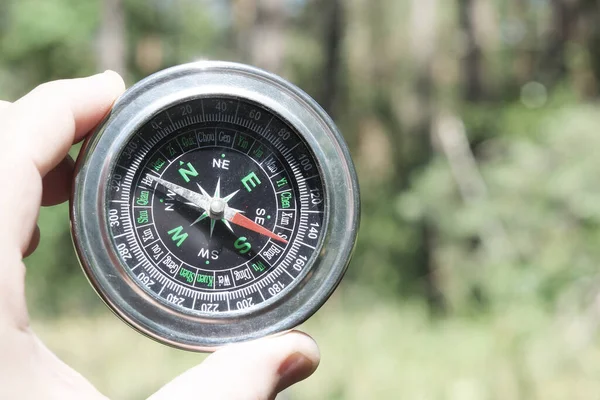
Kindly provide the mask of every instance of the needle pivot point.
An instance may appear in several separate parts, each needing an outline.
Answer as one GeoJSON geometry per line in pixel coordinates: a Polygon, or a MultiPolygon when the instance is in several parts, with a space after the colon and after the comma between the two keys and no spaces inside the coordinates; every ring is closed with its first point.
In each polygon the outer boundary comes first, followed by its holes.
{"type": "Polygon", "coordinates": [[[210,203],[209,209],[210,217],[214,219],[221,219],[223,218],[226,205],[227,205],[226,202],[221,199],[217,198],[213,198],[210,203]]]}

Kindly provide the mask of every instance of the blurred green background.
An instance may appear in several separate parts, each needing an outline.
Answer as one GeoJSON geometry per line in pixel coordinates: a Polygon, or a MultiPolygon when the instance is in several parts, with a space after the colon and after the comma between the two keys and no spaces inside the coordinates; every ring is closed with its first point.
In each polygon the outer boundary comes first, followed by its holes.
{"type": "MultiPolygon", "coordinates": [[[[44,81],[88,75],[110,68],[122,73],[129,85],[154,71],[176,64],[205,58],[241,61],[262,67],[288,78],[318,100],[336,120],[349,145],[358,170],[362,193],[362,223],[355,255],[343,284],[325,307],[301,327],[316,338],[322,350],[322,364],[314,376],[287,392],[290,399],[396,399],[437,400],[598,399],[600,388],[600,154],[600,4],[591,0],[126,0],[0,0],[0,97],[12,101],[44,81]]],[[[104,393],[116,399],[141,399],[204,357],[167,348],[138,335],[110,314],[83,277],[72,250],[66,204],[41,210],[42,241],[37,252],[28,259],[27,295],[35,329],[58,355],[84,374],[104,393]]]]}

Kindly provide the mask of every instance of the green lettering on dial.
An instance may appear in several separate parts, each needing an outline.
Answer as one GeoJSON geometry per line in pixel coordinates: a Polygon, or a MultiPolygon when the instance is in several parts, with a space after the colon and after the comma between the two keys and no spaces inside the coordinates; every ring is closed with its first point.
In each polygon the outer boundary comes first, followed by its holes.
{"type": "Polygon", "coordinates": [[[247,240],[247,238],[242,236],[235,240],[234,245],[235,249],[236,248],[240,254],[244,254],[248,253],[251,249],[251,245],[247,240]]]}
{"type": "Polygon", "coordinates": [[[180,247],[183,242],[187,239],[188,235],[186,232],[182,233],[183,229],[182,225],[172,229],[168,231],[168,234],[171,235],[171,239],[175,242],[176,242],[177,247],[180,247]]]}
{"type": "Polygon", "coordinates": [[[190,162],[187,162],[186,167],[183,166],[185,162],[181,161],[179,163],[181,167],[178,170],[178,171],[187,184],[191,181],[190,180],[189,176],[194,177],[198,176],[198,173],[194,167],[190,162]]]}
{"type": "Polygon", "coordinates": [[[248,192],[252,192],[252,188],[249,186],[256,187],[258,183],[259,185],[261,182],[254,172],[252,172],[247,175],[240,180],[248,192]]]}

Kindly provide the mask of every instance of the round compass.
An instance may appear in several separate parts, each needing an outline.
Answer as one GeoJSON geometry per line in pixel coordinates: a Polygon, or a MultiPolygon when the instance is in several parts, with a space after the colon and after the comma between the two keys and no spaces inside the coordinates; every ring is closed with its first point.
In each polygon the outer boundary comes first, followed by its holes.
{"type": "Polygon", "coordinates": [[[358,183],[346,145],[330,118],[306,93],[275,75],[249,66],[220,62],[200,62],[167,69],[151,76],[129,89],[86,143],[78,160],[71,209],[72,230],[76,251],[89,281],[108,306],[121,318],[142,333],[164,343],[189,350],[207,351],[228,343],[248,340],[293,328],[314,313],[333,292],[345,272],[355,242],[359,217],[358,183]]]}

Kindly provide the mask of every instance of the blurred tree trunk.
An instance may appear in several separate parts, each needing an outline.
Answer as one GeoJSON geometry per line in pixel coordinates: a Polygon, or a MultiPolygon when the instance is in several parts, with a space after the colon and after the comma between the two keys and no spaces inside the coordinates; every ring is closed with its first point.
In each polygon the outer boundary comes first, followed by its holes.
{"type": "MultiPolygon", "coordinates": [[[[390,30],[395,28],[395,21],[387,16],[388,11],[387,2],[380,0],[369,0],[366,10],[370,15],[368,22],[371,33],[370,47],[368,53],[370,57],[364,60],[368,67],[370,81],[362,82],[366,90],[372,91],[372,104],[376,117],[381,123],[388,135],[392,156],[390,161],[394,176],[388,189],[390,194],[395,195],[410,190],[411,180],[415,172],[425,169],[433,158],[433,150],[431,138],[435,105],[435,92],[433,68],[436,51],[436,36],[438,0],[411,0],[410,7],[409,24],[405,28],[410,37],[410,56],[412,73],[408,91],[399,87],[403,78],[398,61],[389,51],[390,43],[394,41],[389,36],[390,30]],[[410,96],[411,114],[407,121],[401,117],[403,113],[397,101],[402,96],[410,96]]],[[[434,257],[436,236],[436,227],[426,216],[417,221],[411,222],[398,218],[399,229],[405,229],[406,224],[410,224],[411,248],[390,249],[390,256],[402,271],[401,276],[412,281],[407,287],[404,282],[399,283],[406,289],[414,289],[427,300],[433,312],[445,311],[446,303],[442,293],[434,257]]]]}
{"type": "Polygon", "coordinates": [[[540,61],[538,69],[542,72],[543,83],[551,87],[558,83],[566,77],[567,73],[566,49],[577,18],[577,12],[575,11],[574,2],[562,0],[551,0],[550,4],[552,13],[552,21],[548,40],[548,44],[540,61]]]}
{"type": "Polygon", "coordinates": [[[233,28],[235,32],[236,52],[241,60],[248,62],[253,65],[275,73],[280,73],[284,56],[285,44],[284,30],[286,19],[286,12],[284,0],[233,0],[230,4],[232,12],[233,28]]]}
{"type": "Polygon", "coordinates": [[[233,51],[239,61],[246,62],[250,62],[251,58],[250,35],[253,25],[255,21],[258,4],[258,0],[230,0],[229,2],[230,12],[232,20],[232,33],[233,51]]]}
{"type": "Polygon", "coordinates": [[[482,69],[482,52],[478,42],[475,27],[474,8],[475,10],[474,0],[458,0],[459,21],[465,40],[466,53],[462,61],[462,66],[461,70],[463,83],[464,99],[470,102],[477,102],[483,98],[482,69]]]}
{"type": "Polygon", "coordinates": [[[514,21],[515,27],[512,28],[512,38],[508,39],[510,51],[510,57],[514,59],[509,70],[510,72],[506,78],[500,99],[501,101],[505,99],[516,98],[520,97],[520,90],[523,85],[532,80],[535,72],[535,67],[536,55],[532,45],[533,40],[530,40],[527,33],[535,30],[535,26],[533,26],[535,19],[529,18],[529,0],[516,0],[511,15],[514,21]],[[522,27],[522,32],[520,32],[518,27],[522,27]]]}
{"type": "Polygon", "coordinates": [[[254,23],[252,29],[250,36],[250,56],[252,64],[259,67],[275,73],[280,73],[284,56],[284,47],[285,41],[284,32],[286,16],[285,9],[285,5],[283,0],[258,0],[254,23]]]}
{"type": "Polygon", "coordinates": [[[98,70],[103,71],[110,69],[115,71],[124,76],[126,72],[126,47],[125,20],[122,0],[103,0],[102,5],[102,13],[100,30],[98,40],[98,70]]]}
{"type": "Polygon", "coordinates": [[[595,0],[581,0],[577,3],[578,9],[571,14],[578,13],[583,21],[584,33],[584,44],[589,52],[590,62],[590,68],[591,76],[585,76],[587,72],[582,72],[584,76],[576,80],[576,85],[585,89],[587,95],[597,97],[600,92],[599,84],[600,82],[600,27],[598,22],[600,18],[600,4],[595,0]]]}
{"type": "Polygon", "coordinates": [[[320,97],[320,103],[333,119],[335,117],[339,92],[339,80],[341,64],[340,62],[341,58],[344,23],[344,7],[341,0],[322,0],[322,10],[326,16],[324,20],[324,56],[325,60],[324,64],[320,97]]]}
{"type": "MultiPolygon", "coordinates": [[[[483,77],[482,64],[482,50],[477,35],[475,0],[458,0],[459,24],[465,39],[466,53],[461,62],[462,80],[462,97],[466,104],[480,103],[487,99],[482,82],[483,77]]],[[[457,129],[454,142],[463,143],[463,148],[458,157],[454,159],[449,152],[445,150],[445,155],[452,169],[456,170],[456,165],[461,164],[468,165],[468,157],[472,158],[471,172],[465,173],[470,169],[462,169],[459,174],[455,174],[455,180],[459,189],[463,186],[475,190],[477,197],[483,193],[484,183],[478,181],[477,162],[471,148],[472,144],[466,132],[457,129]],[[469,182],[461,185],[461,182],[469,182]]],[[[485,294],[482,289],[482,285],[476,282],[471,289],[471,294],[475,301],[481,304],[485,301],[485,294]]],[[[476,136],[486,137],[486,132],[474,132],[476,136]]],[[[481,243],[481,237],[473,237],[474,243],[481,243]]],[[[440,138],[442,148],[446,150],[448,146],[443,146],[444,138],[440,138]]],[[[463,197],[464,202],[468,201],[463,197]]],[[[448,132],[440,132],[443,134],[448,132]]]]}
{"type": "MultiPolygon", "coordinates": [[[[433,73],[433,67],[436,49],[436,36],[435,29],[437,25],[437,0],[412,0],[411,7],[411,28],[413,32],[412,51],[416,66],[416,77],[413,90],[420,112],[410,138],[413,157],[411,161],[411,169],[422,168],[433,160],[432,134],[435,106],[434,95],[435,91],[433,73]]],[[[426,218],[419,220],[417,228],[419,240],[415,255],[415,261],[422,271],[422,275],[425,279],[425,293],[429,303],[434,311],[444,311],[445,303],[440,285],[434,258],[436,230],[434,224],[426,218]]]]}

